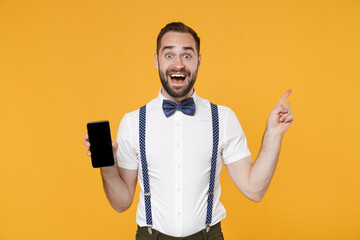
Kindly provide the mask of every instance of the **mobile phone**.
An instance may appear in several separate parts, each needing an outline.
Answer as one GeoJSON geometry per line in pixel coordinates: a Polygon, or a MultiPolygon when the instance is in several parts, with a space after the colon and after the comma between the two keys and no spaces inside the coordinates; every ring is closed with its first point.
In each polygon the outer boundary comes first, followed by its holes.
{"type": "Polygon", "coordinates": [[[115,164],[114,159],[112,145],[111,134],[110,129],[110,125],[108,121],[99,121],[95,122],[91,122],[87,123],[87,128],[89,137],[92,165],[95,168],[110,166],[112,166],[115,164]]]}

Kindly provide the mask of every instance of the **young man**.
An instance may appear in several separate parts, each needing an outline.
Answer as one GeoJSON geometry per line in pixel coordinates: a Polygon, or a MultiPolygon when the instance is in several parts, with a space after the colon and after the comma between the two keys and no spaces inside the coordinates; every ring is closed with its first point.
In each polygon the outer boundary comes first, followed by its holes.
{"type": "MultiPolygon", "coordinates": [[[[278,158],[282,136],[290,126],[294,119],[289,103],[284,103],[292,90],[287,91],[274,108],[269,115],[260,153],[255,163],[251,158],[245,135],[233,111],[227,107],[214,105],[197,95],[193,88],[201,62],[200,47],[200,40],[195,31],[182,23],[170,23],[161,30],[157,40],[157,52],[155,56],[155,62],[162,84],[158,97],[139,109],[125,115],[120,124],[117,139],[113,144],[116,166],[100,168],[105,192],[112,207],[119,212],[127,210],[132,202],[136,185],[138,179],[141,188],[136,220],[139,226],[136,239],[201,239],[223,239],[220,222],[226,215],[225,209],[219,200],[221,191],[219,180],[222,162],[224,162],[230,177],[241,192],[249,199],[257,202],[262,200],[274,173],[278,158]]],[[[88,135],[85,133],[85,146],[89,147],[88,135]]],[[[87,155],[92,155],[88,149],[87,155]]]]}

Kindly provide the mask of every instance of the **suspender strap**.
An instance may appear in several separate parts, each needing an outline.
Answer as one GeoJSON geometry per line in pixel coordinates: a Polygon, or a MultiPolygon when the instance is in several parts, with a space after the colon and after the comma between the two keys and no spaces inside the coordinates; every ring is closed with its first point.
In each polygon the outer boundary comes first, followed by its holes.
{"type": "Polygon", "coordinates": [[[144,189],[145,211],[146,209],[146,222],[149,227],[153,226],[152,225],[151,203],[151,199],[148,174],[148,169],[146,157],[145,144],[146,121],[146,105],[140,108],[139,121],[139,139],[140,151],[142,167],[143,181],[144,189]]]}
{"type": "MultiPolygon", "coordinates": [[[[151,203],[151,199],[149,183],[147,162],[146,158],[145,143],[146,121],[146,105],[140,108],[139,117],[139,139],[140,151],[142,167],[143,180],[144,190],[144,195],[146,215],[146,221],[149,228],[149,233],[151,232],[152,222],[151,203]]],[[[218,153],[219,131],[219,127],[218,106],[211,103],[212,124],[213,136],[213,146],[211,164],[210,177],[207,206],[206,227],[207,225],[206,231],[209,231],[212,218],[212,213],[214,193],[214,187],[216,168],[217,157],[218,153]]]]}
{"type": "Polygon", "coordinates": [[[213,199],[214,197],[214,187],[216,168],[217,156],[218,152],[219,132],[219,124],[218,109],[217,105],[211,103],[212,124],[213,134],[213,146],[211,163],[210,178],[207,207],[206,225],[207,225],[206,231],[209,231],[212,218],[213,199]]]}

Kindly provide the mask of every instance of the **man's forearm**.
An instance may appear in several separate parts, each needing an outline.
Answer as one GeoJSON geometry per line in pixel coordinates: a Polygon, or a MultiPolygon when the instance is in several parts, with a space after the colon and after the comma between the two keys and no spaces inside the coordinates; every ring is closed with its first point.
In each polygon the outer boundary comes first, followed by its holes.
{"type": "Polygon", "coordinates": [[[254,164],[250,156],[246,159],[238,163],[231,163],[227,168],[230,176],[239,189],[249,199],[257,202],[262,200],[269,186],[277,165],[281,143],[284,133],[288,130],[294,119],[289,103],[285,103],[292,91],[290,88],[281,98],[270,113],[267,122],[267,127],[263,137],[261,149],[258,157],[254,164]]]}
{"type": "Polygon", "coordinates": [[[249,176],[249,191],[253,194],[255,199],[259,201],[263,198],[269,186],[275,170],[278,160],[281,145],[282,135],[277,134],[267,131],[265,131],[263,138],[261,149],[258,157],[252,167],[249,176]]]}
{"type": "Polygon", "coordinates": [[[116,165],[110,167],[105,167],[101,168],[101,172],[104,190],[107,197],[112,207],[118,212],[122,212],[128,209],[132,202],[132,197],[128,188],[125,183],[121,178],[116,165]]]}

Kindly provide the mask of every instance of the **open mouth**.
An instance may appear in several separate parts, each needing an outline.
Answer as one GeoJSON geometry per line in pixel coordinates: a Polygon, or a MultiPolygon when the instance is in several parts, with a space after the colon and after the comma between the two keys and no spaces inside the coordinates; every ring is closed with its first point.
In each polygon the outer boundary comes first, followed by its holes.
{"type": "Polygon", "coordinates": [[[182,73],[174,73],[169,75],[171,80],[172,80],[173,84],[174,83],[180,84],[184,82],[187,77],[187,75],[182,73]]]}

